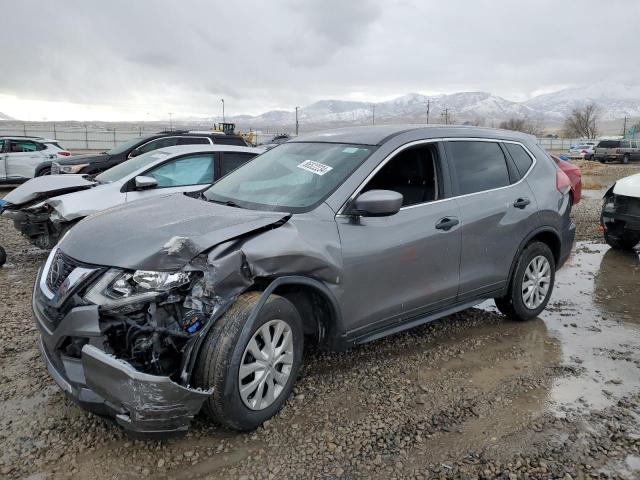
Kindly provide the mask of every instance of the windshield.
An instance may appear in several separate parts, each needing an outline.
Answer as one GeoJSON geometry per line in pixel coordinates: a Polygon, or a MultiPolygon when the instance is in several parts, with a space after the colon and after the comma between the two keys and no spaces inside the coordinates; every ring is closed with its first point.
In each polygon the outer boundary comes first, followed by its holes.
{"type": "Polygon", "coordinates": [[[170,153],[158,150],[155,150],[138,156],[123,162],[111,168],[96,176],[94,179],[100,183],[111,183],[122,179],[128,176],[135,171],[164,158],[170,155],[170,153]]]}
{"type": "Polygon", "coordinates": [[[120,154],[128,150],[136,145],[145,138],[139,137],[140,138],[135,138],[118,145],[112,149],[106,152],[107,154],[111,155],[115,155],[120,154]]]}
{"type": "Polygon", "coordinates": [[[285,143],[259,156],[221,179],[204,193],[208,200],[225,203],[229,202],[241,207],[260,210],[285,211],[293,213],[307,211],[328,197],[373,151],[374,147],[357,145],[322,143],[285,143]]]}

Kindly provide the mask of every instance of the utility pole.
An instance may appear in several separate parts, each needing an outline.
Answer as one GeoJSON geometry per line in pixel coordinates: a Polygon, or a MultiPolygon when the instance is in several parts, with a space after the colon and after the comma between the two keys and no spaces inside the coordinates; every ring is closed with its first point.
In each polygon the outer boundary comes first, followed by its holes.
{"type": "Polygon", "coordinates": [[[171,132],[173,130],[172,123],[172,117],[173,113],[171,112],[169,112],[170,129],[171,132]]]}
{"type": "Polygon", "coordinates": [[[375,125],[375,104],[371,104],[372,112],[372,124],[375,125]]]}
{"type": "Polygon", "coordinates": [[[223,123],[225,123],[225,104],[224,99],[221,99],[222,107],[222,115],[223,123]]]}
{"type": "Polygon", "coordinates": [[[445,121],[445,125],[448,125],[449,118],[448,115],[448,108],[446,108],[442,111],[441,115],[444,117],[445,121]]]}
{"type": "Polygon", "coordinates": [[[295,109],[295,130],[296,136],[298,136],[299,130],[298,114],[299,106],[296,106],[295,109]]]}
{"type": "Polygon", "coordinates": [[[626,138],[626,128],[627,120],[630,118],[627,116],[624,117],[623,129],[622,134],[623,138],[626,138]]]}
{"type": "Polygon", "coordinates": [[[427,100],[426,107],[426,123],[429,124],[430,105],[430,100],[427,100]]]}

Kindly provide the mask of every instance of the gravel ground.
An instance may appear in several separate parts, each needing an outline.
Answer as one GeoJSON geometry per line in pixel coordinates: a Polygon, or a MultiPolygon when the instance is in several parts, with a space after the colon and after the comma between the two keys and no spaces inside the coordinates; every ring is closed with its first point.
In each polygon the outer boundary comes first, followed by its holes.
{"type": "MultiPolygon", "coordinates": [[[[303,372],[292,397],[281,413],[255,432],[242,434],[222,430],[198,417],[188,435],[161,442],[131,439],[109,421],[86,413],[66,399],[47,374],[36,349],[37,333],[30,316],[30,295],[36,271],[46,255],[23,241],[6,221],[0,220],[0,244],[7,248],[10,262],[0,270],[0,366],[0,478],[91,478],[95,480],[139,478],[396,478],[537,479],[640,478],[640,324],[640,298],[640,262],[636,256],[619,254],[596,242],[580,241],[569,264],[559,272],[553,300],[540,319],[524,323],[510,322],[497,313],[490,303],[341,354],[307,350],[303,372]]],[[[601,240],[597,230],[600,201],[595,194],[574,207],[574,216],[580,240],[601,240]]],[[[606,172],[597,165],[584,168],[605,188],[610,178],[630,174],[633,167],[606,165],[606,172]]]]}

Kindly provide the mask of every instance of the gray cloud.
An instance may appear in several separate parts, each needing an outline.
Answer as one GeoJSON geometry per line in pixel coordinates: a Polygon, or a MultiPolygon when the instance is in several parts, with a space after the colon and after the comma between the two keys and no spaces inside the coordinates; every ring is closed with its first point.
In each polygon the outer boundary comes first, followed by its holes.
{"type": "Polygon", "coordinates": [[[107,105],[140,112],[169,111],[207,115],[219,113],[220,98],[225,98],[229,112],[258,112],[272,108],[288,108],[326,97],[382,97],[414,91],[447,92],[462,90],[485,90],[510,98],[522,99],[541,89],[600,81],[616,71],[616,81],[640,84],[640,64],[637,59],[637,20],[640,16],[640,2],[630,1],[475,0],[423,1],[330,0],[261,2],[256,0],[234,2],[153,0],[94,2],[74,0],[24,0],[4,5],[0,47],[4,65],[0,79],[0,93],[26,98],[107,105]]]}

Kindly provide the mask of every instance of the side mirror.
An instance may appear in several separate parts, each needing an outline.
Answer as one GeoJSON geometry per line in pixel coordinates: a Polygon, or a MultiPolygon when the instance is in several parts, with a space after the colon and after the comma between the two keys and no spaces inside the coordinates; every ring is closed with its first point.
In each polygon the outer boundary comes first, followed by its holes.
{"type": "Polygon", "coordinates": [[[355,213],[364,216],[388,216],[396,214],[400,209],[403,202],[403,195],[397,192],[389,190],[370,190],[359,195],[354,202],[355,213]]]}
{"type": "Polygon", "coordinates": [[[139,156],[142,152],[138,149],[140,148],[136,148],[129,153],[128,158],[133,158],[139,156]]]}
{"type": "Polygon", "coordinates": [[[142,190],[149,189],[157,187],[158,183],[156,179],[152,177],[148,176],[135,176],[135,186],[137,190],[142,190]]]}

